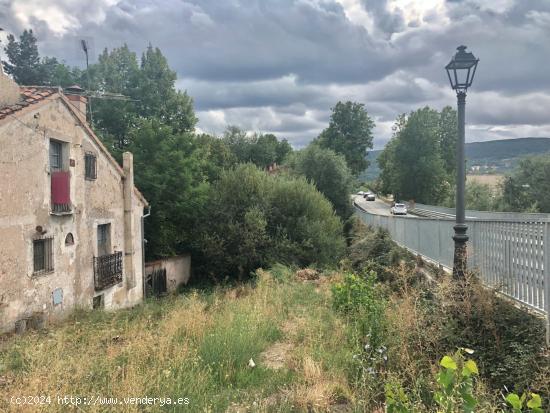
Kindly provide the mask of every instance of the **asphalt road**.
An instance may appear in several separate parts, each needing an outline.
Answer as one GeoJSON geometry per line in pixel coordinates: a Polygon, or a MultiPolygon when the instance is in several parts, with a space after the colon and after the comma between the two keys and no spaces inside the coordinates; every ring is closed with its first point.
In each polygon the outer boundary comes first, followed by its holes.
{"type": "Polygon", "coordinates": [[[367,201],[361,196],[356,195],[354,199],[357,204],[367,211],[374,214],[389,216],[390,215],[390,205],[384,202],[377,198],[375,201],[367,201]]]}
{"type": "MultiPolygon", "coordinates": [[[[374,201],[367,201],[361,196],[355,195],[354,199],[357,204],[368,212],[379,215],[388,216],[392,216],[390,212],[391,205],[383,201],[378,198],[374,201]]],[[[408,214],[404,216],[402,214],[401,217],[417,216],[413,214],[408,214]]]]}

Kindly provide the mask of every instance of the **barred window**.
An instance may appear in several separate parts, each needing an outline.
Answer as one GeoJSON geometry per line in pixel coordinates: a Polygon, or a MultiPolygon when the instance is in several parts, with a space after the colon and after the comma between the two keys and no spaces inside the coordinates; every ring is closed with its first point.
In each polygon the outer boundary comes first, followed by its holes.
{"type": "Polygon", "coordinates": [[[33,252],[34,274],[37,275],[46,273],[54,271],[53,254],[53,236],[52,237],[33,240],[33,252]]]}
{"type": "Polygon", "coordinates": [[[97,160],[96,156],[92,153],[86,153],[85,156],[85,179],[91,180],[95,180],[97,177],[97,160]]]}
{"type": "Polygon", "coordinates": [[[60,142],[54,140],[50,140],[49,157],[50,170],[63,170],[63,144],[60,142]]]}

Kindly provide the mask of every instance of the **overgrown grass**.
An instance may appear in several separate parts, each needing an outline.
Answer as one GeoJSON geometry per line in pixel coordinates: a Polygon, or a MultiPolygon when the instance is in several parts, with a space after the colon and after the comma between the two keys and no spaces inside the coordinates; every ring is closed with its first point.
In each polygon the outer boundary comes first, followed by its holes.
{"type": "Polygon", "coordinates": [[[547,406],[550,391],[548,354],[543,352],[543,327],[538,320],[517,310],[477,284],[474,276],[459,286],[448,277],[434,274],[435,282],[428,282],[417,269],[411,256],[395,246],[384,233],[355,224],[349,259],[340,263],[341,271],[326,274],[276,265],[269,271],[258,270],[250,283],[187,290],[181,295],[150,301],[133,309],[114,313],[76,311],[68,321],[46,331],[4,338],[0,343],[0,412],[32,411],[139,412],[143,411],[252,412],[382,412],[389,397],[406,409],[398,412],[437,412],[439,402],[435,395],[441,388],[439,360],[465,346],[476,351],[469,356],[479,367],[470,389],[477,401],[476,412],[509,412],[501,395],[510,391],[539,393],[547,406]],[[189,406],[140,406],[134,405],[70,407],[56,404],[57,396],[143,397],[189,398],[189,406]],[[9,403],[10,396],[50,395],[53,402],[48,406],[20,406],[9,403]]]}
{"type": "MultiPolygon", "coordinates": [[[[327,278],[311,282],[298,281],[291,269],[277,265],[271,274],[260,271],[255,283],[215,289],[210,292],[188,291],[182,295],[148,302],[133,309],[114,313],[77,311],[67,322],[43,332],[31,332],[23,336],[4,338],[0,345],[0,411],[17,412],[23,409],[9,402],[11,396],[36,395],[50,395],[53,400],[50,406],[25,406],[24,411],[68,411],[70,407],[58,405],[54,396],[83,396],[98,395],[108,397],[189,397],[189,406],[142,407],[129,405],[117,406],[116,411],[128,412],[141,411],[287,411],[325,410],[339,399],[353,406],[352,391],[347,383],[345,370],[353,352],[345,344],[346,324],[333,312],[327,278]],[[273,347],[283,343],[284,354],[270,354],[283,359],[282,367],[272,368],[265,359],[273,347]],[[247,366],[251,358],[256,367],[247,366]]],[[[101,412],[113,411],[111,406],[80,406],[80,411],[101,412]]]]}

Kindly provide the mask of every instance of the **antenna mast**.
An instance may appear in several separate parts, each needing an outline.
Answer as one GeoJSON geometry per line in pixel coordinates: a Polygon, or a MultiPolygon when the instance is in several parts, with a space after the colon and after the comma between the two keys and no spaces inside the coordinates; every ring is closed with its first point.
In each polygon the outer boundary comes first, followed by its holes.
{"type": "MultiPolygon", "coordinates": [[[[87,84],[88,82],[87,89],[91,91],[91,86],[89,70],[89,61],[88,46],[86,40],[81,40],[81,46],[83,51],[84,51],[86,58],[86,66],[87,84]]],[[[90,124],[93,128],[93,120],[92,103],[92,99],[93,98],[89,97],[88,107],[89,109],[90,120],[90,124]]]]}
{"type": "MultiPolygon", "coordinates": [[[[0,74],[4,74],[2,59],[1,60],[2,55],[1,50],[2,48],[1,43],[2,43],[0,38],[0,74]]],[[[0,32],[4,31],[4,29],[0,27],[0,32]]]]}

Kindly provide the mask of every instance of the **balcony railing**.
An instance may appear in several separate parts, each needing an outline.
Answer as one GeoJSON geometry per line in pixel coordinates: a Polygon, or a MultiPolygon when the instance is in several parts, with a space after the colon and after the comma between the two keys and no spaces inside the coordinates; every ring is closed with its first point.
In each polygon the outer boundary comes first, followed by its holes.
{"type": "Polygon", "coordinates": [[[123,257],[122,252],[116,252],[114,253],[93,258],[94,272],[94,280],[95,290],[99,291],[121,282],[123,278],[123,257]]]}

